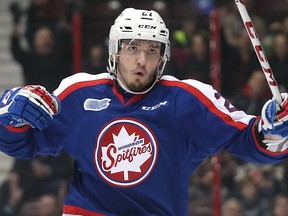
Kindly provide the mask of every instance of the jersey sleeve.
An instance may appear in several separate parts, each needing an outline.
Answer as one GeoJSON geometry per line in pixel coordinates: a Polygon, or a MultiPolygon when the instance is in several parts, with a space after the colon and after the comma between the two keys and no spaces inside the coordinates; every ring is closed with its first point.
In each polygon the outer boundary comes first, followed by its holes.
{"type": "Polygon", "coordinates": [[[16,158],[27,159],[33,158],[38,155],[53,155],[55,156],[64,150],[65,140],[69,134],[69,130],[73,130],[70,128],[65,123],[74,119],[70,118],[68,119],[66,113],[61,111],[58,115],[54,116],[54,118],[50,124],[45,129],[41,130],[27,126],[16,128],[18,127],[6,126],[0,123],[0,150],[6,154],[16,158]]]}
{"type": "Polygon", "coordinates": [[[233,105],[211,86],[194,80],[187,80],[182,83],[182,89],[187,92],[179,94],[178,100],[176,107],[177,110],[182,110],[177,117],[182,126],[190,145],[188,147],[191,157],[198,155],[201,159],[217,153],[224,149],[230,152],[235,156],[247,161],[259,163],[277,163],[286,157],[286,154],[277,154],[264,150],[259,143],[258,134],[255,126],[257,119],[257,117],[253,115],[249,115],[242,111],[236,109],[233,105]],[[182,105],[186,103],[186,107],[182,105]]]}

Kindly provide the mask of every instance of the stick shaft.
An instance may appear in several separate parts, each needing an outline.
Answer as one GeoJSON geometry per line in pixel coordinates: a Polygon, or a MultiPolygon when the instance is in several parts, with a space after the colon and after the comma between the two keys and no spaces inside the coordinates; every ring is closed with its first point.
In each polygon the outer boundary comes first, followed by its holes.
{"type": "Polygon", "coordinates": [[[264,50],[254,27],[251,19],[243,2],[243,0],[235,0],[237,7],[250,39],[253,46],[255,52],[260,63],[265,76],[273,96],[276,101],[280,106],[282,101],[282,100],[278,85],[275,79],[271,68],[268,61],[264,50]]]}

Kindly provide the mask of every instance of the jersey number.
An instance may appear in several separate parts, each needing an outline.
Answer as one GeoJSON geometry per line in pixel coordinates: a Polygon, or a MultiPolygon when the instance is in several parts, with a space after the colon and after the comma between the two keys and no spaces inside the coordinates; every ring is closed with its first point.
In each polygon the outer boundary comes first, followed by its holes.
{"type": "Polygon", "coordinates": [[[225,102],[224,103],[225,108],[231,113],[237,111],[237,109],[229,102],[230,101],[222,97],[220,93],[218,91],[216,94],[215,92],[215,97],[218,101],[218,99],[223,98],[225,102]]]}

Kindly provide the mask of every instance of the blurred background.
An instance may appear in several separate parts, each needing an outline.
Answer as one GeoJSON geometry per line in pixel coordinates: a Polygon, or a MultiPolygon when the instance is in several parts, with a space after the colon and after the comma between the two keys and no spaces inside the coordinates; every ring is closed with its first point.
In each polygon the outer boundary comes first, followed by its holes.
{"type": "MultiPolygon", "coordinates": [[[[211,84],[236,106],[249,114],[259,115],[263,104],[272,96],[234,1],[230,0],[134,0],[128,1],[107,0],[0,0],[0,93],[11,87],[29,84],[39,84],[44,86],[52,93],[63,78],[78,72],[83,71],[93,74],[105,72],[108,58],[107,49],[109,30],[115,19],[125,7],[130,7],[155,10],[161,15],[170,31],[171,51],[172,58],[165,70],[165,74],[171,74],[180,79],[190,78],[211,84]]],[[[246,163],[224,152],[205,161],[191,178],[189,216],[288,216],[288,160],[279,165],[261,165],[246,163]]],[[[0,216],[56,216],[61,215],[63,198],[67,192],[67,185],[72,175],[73,160],[67,155],[62,155],[56,158],[50,157],[41,157],[28,161],[16,160],[0,153],[0,216]]],[[[246,6],[282,93],[288,90],[288,0],[244,0],[246,6]]]]}

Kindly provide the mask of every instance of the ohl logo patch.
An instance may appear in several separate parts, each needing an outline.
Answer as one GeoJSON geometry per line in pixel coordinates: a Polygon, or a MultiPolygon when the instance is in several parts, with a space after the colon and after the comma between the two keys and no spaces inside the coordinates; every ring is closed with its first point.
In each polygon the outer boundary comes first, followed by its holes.
{"type": "Polygon", "coordinates": [[[95,154],[95,160],[96,168],[101,177],[110,184],[120,187],[131,187],[142,182],[146,178],[148,177],[152,170],[157,159],[158,149],[158,145],[154,135],[145,125],[138,121],[133,119],[118,119],[111,122],[103,128],[97,139],[95,154]]]}

